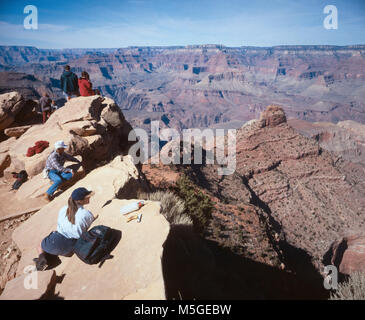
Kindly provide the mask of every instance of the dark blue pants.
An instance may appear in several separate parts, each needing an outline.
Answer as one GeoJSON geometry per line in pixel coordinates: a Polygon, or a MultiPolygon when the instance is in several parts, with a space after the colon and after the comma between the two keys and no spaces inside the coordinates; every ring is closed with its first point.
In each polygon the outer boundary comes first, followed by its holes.
{"type": "Polygon", "coordinates": [[[47,237],[42,240],[41,245],[42,250],[49,254],[59,256],[57,255],[66,256],[70,256],[73,254],[74,246],[77,240],[78,239],[70,239],[63,236],[63,235],[56,231],[50,233],[47,237]]]}

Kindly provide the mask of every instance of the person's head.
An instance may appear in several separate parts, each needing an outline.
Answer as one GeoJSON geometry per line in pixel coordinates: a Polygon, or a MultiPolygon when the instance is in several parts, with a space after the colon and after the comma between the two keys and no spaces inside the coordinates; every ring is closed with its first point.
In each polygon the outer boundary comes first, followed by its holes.
{"type": "Polygon", "coordinates": [[[64,153],[64,152],[67,147],[67,145],[63,142],[65,141],[60,140],[62,141],[57,141],[54,146],[55,149],[57,153],[61,154],[64,153]]]}
{"type": "Polygon", "coordinates": [[[65,71],[70,71],[71,69],[69,65],[66,65],[64,68],[65,71]]]}
{"type": "Polygon", "coordinates": [[[81,77],[86,79],[89,80],[89,75],[86,71],[82,71],[81,76],[81,77]]]}
{"type": "Polygon", "coordinates": [[[52,100],[51,104],[52,102],[52,105],[55,105],[56,104],[54,100],[52,100]]]}
{"type": "Polygon", "coordinates": [[[47,92],[43,92],[42,95],[44,97],[49,97],[48,93],[47,92]]]}
{"type": "Polygon", "coordinates": [[[72,193],[68,201],[68,206],[66,214],[69,221],[73,224],[75,224],[75,216],[78,209],[81,206],[88,204],[90,200],[90,198],[94,193],[90,191],[83,187],[82,187],[75,189],[72,193]]]}

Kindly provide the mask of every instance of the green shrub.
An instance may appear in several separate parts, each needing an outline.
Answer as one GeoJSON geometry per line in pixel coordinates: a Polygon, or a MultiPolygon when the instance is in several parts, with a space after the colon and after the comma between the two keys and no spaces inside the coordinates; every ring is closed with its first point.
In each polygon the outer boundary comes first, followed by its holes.
{"type": "Polygon", "coordinates": [[[184,201],[185,205],[185,209],[188,216],[192,219],[194,226],[199,232],[203,232],[205,227],[207,226],[212,217],[211,213],[213,209],[213,204],[209,197],[197,188],[187,176],[183,175],[176,181],[176,191],[178,196],[184,201]]]}
{"type": "Polygon", "coordinates": [[[342,283],[338,285],[338,289],[330,296],[330,300],[365,300],[365,274],[358,272],[354,272],[348,279],[347,281],[342,283]]]}
{"type": "Polygon", "coordinates": [[[161,214],[163,214],[170,224],[175,224],[192,225],[193,222],[186,212],[184,203],[179,197],[168,191],[159,191],[152,193],[140,193],[138,196],[139,198],[149,200],[156,201],[160,201],[161,210],[161,214]]]}

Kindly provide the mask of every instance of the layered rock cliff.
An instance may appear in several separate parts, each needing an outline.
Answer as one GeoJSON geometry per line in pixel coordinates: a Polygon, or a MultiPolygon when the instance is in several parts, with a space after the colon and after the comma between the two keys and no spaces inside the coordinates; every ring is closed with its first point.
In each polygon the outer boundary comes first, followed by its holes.
{"type": "MultiPolygon", "coordinates": [[[[323,272],[323,260],[333,242],[348,234],[362,234],[364,227],[364,190],[361,184],[353,183],[357,175],[346,168],[351,167],[351,162],[344,161],[341,167],[336,162],[336,155],[322,149],[316,140],[305,137],[295,131],[287,122],[283,110],[277,106],[269,106],[259,120],[252,121],[241,128],[237,134],[236,171],[232,175],[218,176],[218,165],[197,165],[186,168],[178,165],[177,171],[183,171],[201,188],[215,199],[217,203],[211,227],[207,231],[216,241],[224,243],[224,231],[214,235],[214,225],[218,220],[225,225],[235,226],[240,223],[249,236],[241,242],[249,249],[240,253],[271,265],[283,263],[286,269],[299,273],[310,271],[313,265],[318,272],[323,272]],[[250,244],[254,244],[255,253],[250,253],[250,244]],[[250,216],[257,216],[258,220],[253,220],[250,216]]],[[[155,166],[145,165],[144,170],[158,188],[159,182],[152,178],[159,168],[155,166]]],[[[232,226],[228,234],[234,234],[232,226]]]]}
{"type": "MultiPolygon", "coordinates": [[[[162,120],[163,115],[169,118],[169,126],[179,129],[195,127],[222,126],[240,127],[246,121],[257,118],[267,105],[274,103],[282,105],[289,119],[290,117],[313,121],[327,121],[354,120],[365,123],[364,108],[364,46],[281,46],[264,48],[254,47],[240,47],[234,48],[212,45],[202,46],[172,47],[135,47],[110,50],[39,50],[35,48],[19,47],[1,47],[0,52],[3,56],[1,70],[11,72],[20,72],[32,75],[53,91],[56,99],[61,98],[59,87],[59,79],[65,64],[70,64],[78,75],[84,70],[89,72],[94,86],[99,88],[103,94],[112,97],[122,109],[126,110],[125,115],[133,126],[143,126],[151,120],[162,120]]],[[[9,89],[20,84],[18,79],[9,85],[9,89]]],[[[1,77],[10,77],[5,74],[1,77]]]]}

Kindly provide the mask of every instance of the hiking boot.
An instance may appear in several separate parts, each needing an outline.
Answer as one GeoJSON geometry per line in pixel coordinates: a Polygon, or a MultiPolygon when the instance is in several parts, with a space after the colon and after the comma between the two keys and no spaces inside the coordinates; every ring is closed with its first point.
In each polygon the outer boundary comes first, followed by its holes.
{"type": "Polygon", "coordinates": [[[48,263],[46,257],[44,253],[41,253],[38,258],[34,258],[33,260],[35,263],[37,271],[43,271],[47,269],[48,265],[48,263]]]}
{"type": "Polygon", "coordinates": [[[52,201],[52,196],[51,196],[47,193],[44,194],[44,199],[49,202],[52,201]]]}

